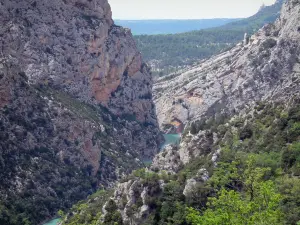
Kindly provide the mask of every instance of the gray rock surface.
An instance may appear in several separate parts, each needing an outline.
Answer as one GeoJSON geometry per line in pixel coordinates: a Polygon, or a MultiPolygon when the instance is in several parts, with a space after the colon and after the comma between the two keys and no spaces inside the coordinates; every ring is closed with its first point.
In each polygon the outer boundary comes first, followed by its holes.
{"type": "Polygon", "coordinates": [[[197,184],[197,181],[193,178],[189,179],[186,181],[186,183],[183,193],[186,197],[187,196],[197,184]]]}
{"type": "Polygon", "coordinates": [[[161,128],[164,129],[166,124],[172,124],[173,120],[178,120],[185,124],[189,121],[198,119],[205,115],[214,114],[224,112],[232,114],[241,112],[255,103],[256,101],[268,99],[284,99],[299,91],[300,71],[300,64],[299,55],[300,51],[299,42],[300,34],[299,30],[300,24],[299,5],[299,1],[289,1],[284,4],[280,18],[273,24],[266,25],[255,34],[251,36],[247,45],[239,44],[230,50],[199,63],[198,65],[172,75],[159,79],[154,88],[154,99],[157,109],[157,114],[161,128]]]}
{"type": "MultiPolygon", "coordinates": [[[[121,213],[123,220],[125,224],[129,224],[136,225],[141,224],[145,217],[146,218],[150,211],[150,208],[146,199],[149,198],[149,188],[144,186],[139,179],[137,180],[130,180],[126,182],[118,184],[112,199],[117,204],[118,208],[121,213]]],[[[105,216],[105,210],[104,213],[105,216]]]]}
{"type": "Polygon", "coordinates": [[[165,147],[162,152],[161,152],[154,157],[151,167],[152,170],[155,171],[163,170],[172,173],[177,173],[182,167],[182,162],[181,162],[179,153],[178,148],[177,146],[173,146],[169,145],[165,147]]]}
{"type": "Polygon", "coordinates": [[[11,214],[23,213],[23,204],[29,205],[33,212],[35,207],[40,207],[34,220],[29,214],[29,221],[33,224],[37,224],[48,217],[52,217],[59,209],[69,207],[75,202],[83,198],[97,188],[104,186],[112,186],[117,179],[142,165],[142,159],[153,157],[158,151],[162,138],[157,125],[155,109],[152,99],[152,81],[149,69],[143,62],[129,30],[115,25],[111,17],[111,10],[107,0],[41,0],[37,1],[21,0],[2,0],[0,4],[0,137],[0,168],[1,174],[0,201],[9,208],[11,214]],[[51,201],[51,207],[45,203],[51,201]]]}
{"type": "Polygon", "coordinates": [[[24,71],[31,84],[46,84],[54,86],[71,94],[75,97],[84,101],[95,105],[100,104],[108,107],[116,115],[127,114],[134,115],[138,121],[156,124],[156,117],[151,98],[152,81],[147,67],[143,64],[141,56],[137,49],[130,30],[114,25],[109,4],[106,0],[79,0],[63,1],[59,0],[49,1],[44,0],[39,1],[3,0],[0,7],[1,32],[1,58],[9,58],[19,65],[22,71],[24,71]]]}
{"type": "Polygon", "coordinates": [[[208,131],[201,131],[196,135],[187,135],[181,143],[180,145],[179,152],[180,157],[181,161],[185,164],[189,162],[193,159],[199,156],[209,154],[212,150],[211,148],[214,142],[213,139],[213,134],[208,131]]]}

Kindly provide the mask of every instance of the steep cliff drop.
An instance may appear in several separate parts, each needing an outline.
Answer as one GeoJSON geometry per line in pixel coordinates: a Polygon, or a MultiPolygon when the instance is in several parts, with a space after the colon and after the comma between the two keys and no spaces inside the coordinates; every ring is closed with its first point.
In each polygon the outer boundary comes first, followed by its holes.
{"type": "Polygon", "coordinates": [[[300,20],[298,10],[299,6],[298,1],[288,1],[284,5],[280,18],[273,24],[267,24],[255,34],[249,38],[248,42],[239,44],[228,51],[201,62],[197,65],[162,78],[155,84],[153,92],[160,126],[164,130],[169,130],[175,120],[181,121],[184,125],[189,121],[200,119],[205,115],[224,114],[232,115],[251,107],[257,101],[267,99],[285,99],[299,91],[297,85],[299,78],[299,38],[300,34],[299,23],[300,20]]]}
{"type": "Polygon", "coordinates": [[[142,165],[143,158],[151,158],[158,152],[162,137],[157,125],[155,109],[152,99],[152,78],[136,47],[130,31],[114,25],[109,4],[106,0],[38,0],[2,0],[0,4],[0,50],[0,205],[0,210],[5,213],[0,216],[0,224],[37,224],[55,214],[58,209],[66,208],[101,186],[111,186],[117,178],[142,165]]]}
{"type": "Polygon", "coordinates": [[[179,147],[169,146],[155,157],[150,167],[136,171],[118,183],[111,197],[106,197],[106,204],[104,194],[92,197],[86,202],[77,204],[71,212],[64,217],[63,224],[68,225],[80,220],[86,221],[86,215],[97,215],[92,218],[99,224],[193,224],[298,224],[300,220],[298,204],[299,200],[300,148],[300,94],[299,90],[300,78],[300,0],[288,0],[284,5],[279,19],[273,24],[266,25],[250,38],[249,43],[240,44],[230,50],[205,61],[174,78],[175,74],[161,79],[155,86],[155,100],[157,104],[160,126],[166,130],[172,130],[171,125],[178,125],[173,121],[180,121],[186,124],[179,147]],[[263,203],[258,203],[258,196],[263,196],[263,203]],[[270,199],[278,199],[271,203],[270,199]]]}

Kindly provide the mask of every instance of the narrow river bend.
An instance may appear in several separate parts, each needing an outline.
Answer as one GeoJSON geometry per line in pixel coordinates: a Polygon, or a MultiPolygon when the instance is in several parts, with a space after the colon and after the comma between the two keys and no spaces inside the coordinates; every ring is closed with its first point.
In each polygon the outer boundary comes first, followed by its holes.
{"type": "MultiPolygon", "coordinates": [[[[164,147],[170,144],[173,144],[178,145],[180,141],[181,137],[181,134],[164,134],[165,141],[163,145],[162,144],[161,149],[162,151],[164,147]]],[[[43,224],[44,225],[57,225],[59,223],[60,219],[56,219],[52,220],[47,223],[43,224]]],[[[149,160],[149,163],[151,163],[151,160],[149,160]]]]}

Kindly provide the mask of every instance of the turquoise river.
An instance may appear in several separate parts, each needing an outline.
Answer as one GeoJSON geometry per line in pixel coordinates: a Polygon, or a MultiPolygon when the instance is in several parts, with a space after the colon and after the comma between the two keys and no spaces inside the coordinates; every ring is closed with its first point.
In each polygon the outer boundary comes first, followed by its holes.
{"type": "MultiPolygon", "coordinates": [[[[165,141],[164,143],[161,147],[162,150],[166,145],[173,144],[174,144],[178,145],[180,141],[181,135],[179,134],[164,134],[165,141]]],[[[44,224],[45,225],[57,225],[59,223],[60,219],[54,219],[49,222],[44,224]]],[[[148,162],[151,163],[151,160],[148,162]]]]}

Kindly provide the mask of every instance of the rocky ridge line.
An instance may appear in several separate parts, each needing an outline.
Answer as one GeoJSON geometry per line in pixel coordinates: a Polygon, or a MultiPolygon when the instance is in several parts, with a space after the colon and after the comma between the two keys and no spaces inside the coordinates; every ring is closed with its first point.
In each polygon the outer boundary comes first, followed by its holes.
{"type": "Polygon", "coordinates": [[[178,120],[185,124],[189,121],[198,119],[203,116],[223,113],[234,114],[242,111],[246,108],[250,107],[257,101],[267,99],[283,99],[297,92],[297,83],[299,79],[300,66],[299,61],[299,47],[298,40],[300,35],[299,26],[299,5],[297,1],[288,1],[283,7],[280,18],[273,24],[266,25],[255,34],[249,38],[246,43],[240,44],[228,51],[213,57],[188,70],[183,71],[158,80],[154,86],[154,99],[157,109],[160,127],[165,130],[174,120],[178,120]]]}

